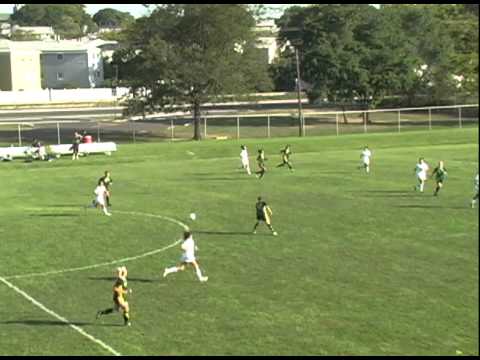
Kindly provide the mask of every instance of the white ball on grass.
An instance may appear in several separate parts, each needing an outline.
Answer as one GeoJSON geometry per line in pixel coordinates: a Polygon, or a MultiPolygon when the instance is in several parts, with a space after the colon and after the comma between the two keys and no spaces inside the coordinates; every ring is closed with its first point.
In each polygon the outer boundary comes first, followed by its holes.
{"type": "Polygon", "coordinates": [[[190,213],[190,216],[191,220],[196,220],[196,214],[194,213],[190,213]]]}

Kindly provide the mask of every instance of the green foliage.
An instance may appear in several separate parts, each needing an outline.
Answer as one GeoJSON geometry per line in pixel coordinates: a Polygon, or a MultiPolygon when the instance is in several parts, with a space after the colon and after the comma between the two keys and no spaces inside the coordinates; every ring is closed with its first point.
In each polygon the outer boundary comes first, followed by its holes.
{"type": "Polygon", "coordinates": [[[255,45],[255,37],[253,31],[255,23],[251,10],[247,6],[236,4],[169,4],[161,6],[157,6],[150,16],[141,18],[126,30],[127,38],[127,46],[114,54],[114,62],[119,65],[122,82],[132,87],[136,94],[145,98],[146,105],[151,109],[173,104],[190,104],[194,113],[195,127],[194,139],[200,139],[199,122],[201,104],[213,98],[228,94],[246,93],[257,90],[265,90],[271,88],[266,66],[262,62],[255,45]]]}
{"type": "Polygon", "coordinates": [[[22,26],[52,26],[57,34],[65,38],[76,38],[95,31],[98,28],[89,15],[85,11],[85,6],[81,4],[26,4],[17,11],[11,16],[11,20],[15,23],[22,26]]]}
{"type": "MultiPolygon", "coordinates": [[[[478,8],[455,4],[427,5],[383,5],[378,9],[365,4],[323,4],[304,8],[292,6],[277,22],[280,29],[279,37],[282,45],[288,42],[300,48],[303,78],[315,86],[309,93],[310,98],[326,97],[338,103],[351,103],[356,99],[368,106],[375,106],[387,95],[404,95],[410,103],[418,95],[427,96],[434,105],[455,95],[467,97],[478,96],[478,8]],[[454,76],[463,76],[459,82],[454,76]]],[[[284,53],[272,69],[276,85],[283,89],[286,81],[290,82],[294,71],[294,59],[291,51],[284,53]]]]}
{"type": "Polygon", "coordinates": [[[127,12],[122,12],[118,10],[109,8],[105,8],[100,10],[93,15],[93,20],[99,27],[104,28],[121,28],[125,27],[134,22],[135,18],[131,14],[127,12]]]}

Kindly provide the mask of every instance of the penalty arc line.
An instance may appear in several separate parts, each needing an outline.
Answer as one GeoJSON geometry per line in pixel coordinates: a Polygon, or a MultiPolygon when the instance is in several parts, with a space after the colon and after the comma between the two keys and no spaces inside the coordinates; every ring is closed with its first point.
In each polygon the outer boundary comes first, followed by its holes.
{"type": "Polygon", "coordinates": [[[88,333],[78,326],[71,323],[70,321],[51,310],[19,288],[4,278],[0,276],[0,281],[10,288],[16,292],[21,295],[33,304],[49,314],[54,317],[61,321],[76,331],[90,340],[96,343],[106,350],[110,353],[116,356],[121,356],[121,354],[110,346],[88,333]]]}
{"type": "MultiPolygon", "coordinates": [[[[46,272],[25,274],[6,276],[2,277],[5,279],[15,279],[33,277],[46,276],[65,273],[72,272],[87,270],[110,265],[131,261],[146,257],[151,256],[169,249],[179,244],[182,240],[181,239],[174,242],[174,243],[162,248],[153,250],[139,255],[97,264],[74,268],[58,270],[54,270],[46,272]]],[[[158,218],[164,219],[170,221],[179,225],[185,229],[183,230],[188,230],[189,228],[187,225],[177,220],[165,216],[152,214],[133,212],[119,211],[115,212],[124,214],[135,215],[158,218]]]]}
{"type": "MultiPolygon", "coordinates": [[[[18,278],[36,276],[45,276],[49,275],[84,270],[109,265],[121,262],[130,261],[155,254],[166,250],[176,245],[182,241],[178,240],[172,244],[162,248],[158,249],[139,255],[109,262],[84,267],[39,273],[19,275],[7,277],[0,276],[0,281],[13,290],[41,309],[64,323],[76,331],[90,340],[96,343],[115,356],[121,356],[121,353],[120,353],[99,339],[96,338],[78,326],[73,324],[67,319],[54,312],[19,288],[7,280],[7,278],[18,278]]],[[[125,214],[145,216],[165,219],[180,225],[186,230],[190,229],[187,225],[177,220],[167,217],[159,215],[132,212],[116,211],[116,212],[125,214]]]]}

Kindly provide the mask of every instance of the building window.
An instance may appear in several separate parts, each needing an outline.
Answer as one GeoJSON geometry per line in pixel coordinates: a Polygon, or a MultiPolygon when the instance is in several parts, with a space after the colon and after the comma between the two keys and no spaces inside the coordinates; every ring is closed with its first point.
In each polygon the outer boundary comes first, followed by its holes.
{"type": "Polygon", "coordinates": [[[57,80],[62,81],[64,80],[64,76],[63,72],[58,72],[57,75],[57,80]]]}
{"type": "Polygon", "coordinates": [[[58,54],[57,56],[57,60],[63,60],[64,58],[63,54],[58,54]]]}

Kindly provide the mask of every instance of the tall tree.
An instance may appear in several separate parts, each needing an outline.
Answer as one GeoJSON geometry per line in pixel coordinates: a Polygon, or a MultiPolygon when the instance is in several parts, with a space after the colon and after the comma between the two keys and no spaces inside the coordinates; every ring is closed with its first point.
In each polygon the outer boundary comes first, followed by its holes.
{"type": "Polygon", "coordinates": [[[93,20],[99,27],[108,28],[123,28],[134,22],[135,18],[131,14],[127,12],[122,12],[115,9],[107,8],[100,10],[93,15],[93,20]]]}
{"type": "Polygon", "coordinates": [[[157,6],[149,16],[138,19],[132,27],[127,30],[127,47],[114,55],[114,62],[119,65],[120,76],[125,84],[132,87],[134,93],[141,95],[149,109],[165,108],[174,104],[188,104],[193,113],[194,125],[194,139],[200,140],[202,136],[200,129],[201,105],[215,97],[221,97],[226,94],[238,94],[270,87],[267,66],[262,61],[255,46],[256,42],[253,30],[255,22],[251,9],[247,5],[237,4],[168,4],[161,6],[157,6]]]}
{"type": "Polygon", "coordinates": [[[411,75],[408,71],[414,61],[403,44],[404,40],[395,27],[379,10],[366,4],[323,4],[303,8],[295,7],[287,10],[278,22],[280,29],[280,41],[284,44],[292,44],[300,49],[303,78],[314,86],[308,93],[311,100],[321,97],[326,97],[338,103],[352,102],[356,99],[367,108],[373,107],[387,95],[394,92],[411,75]]]}
{"type": "Polygon", "coordinates": [[[65,38],[77,38],[83,36],[88,33],[95,31],[97,27],[90,16],[85,11],[85,6],[81,4],[27,4],[12,14],[11,19],[14,23],[23,26],[49,26],[53,27],[56,33],[65,38]]]}

